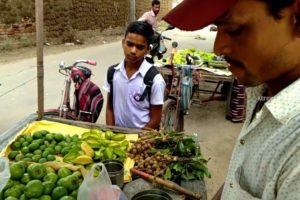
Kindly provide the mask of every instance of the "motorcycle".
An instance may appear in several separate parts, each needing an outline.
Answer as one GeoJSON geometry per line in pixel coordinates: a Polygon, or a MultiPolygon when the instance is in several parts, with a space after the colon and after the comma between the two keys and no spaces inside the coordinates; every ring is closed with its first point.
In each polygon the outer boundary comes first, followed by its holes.
{"type": "Polygon", "coordinates": [[[171,30],[175,28],[174,26],[169,25],[167,28],[160,33],[159,32],[155,32],[155,34],[153,38],[152,42],[150,46],[151,46],[150,54],[146,57],[146,59],[149,63],[154,64],[154,60],[156,56],[158,60],[159,60],[163,58],[163,53],[164,55],[167,51],[167,49],[164,43],[164,40],[168,40],[171,41],[172,39],[163,35],[163,32],[169,30],[171,30]]]}
{"type": "Polygon", "coordinates": [[[49,109],[44,112],[44,116],[57,117],[67,119],[83,121],[95,123],[99,116],[103,106],[103,96],[101,91],[99,87],[90,80],[92,73],[90,69],[84,66],[77,65],[82,63],[95,66],[97,61],[89,60],[76,60],[75,63],[69,66],[65,66],[65,64],[62,60],[59,66],[59,73],[65,76],[65,81],[64,88],[62,91],[62,95],[61,102],[58,109],[49,109]],[[72,80],[75,88],[73,106],[70,105],[70,90],[72,80]]]}

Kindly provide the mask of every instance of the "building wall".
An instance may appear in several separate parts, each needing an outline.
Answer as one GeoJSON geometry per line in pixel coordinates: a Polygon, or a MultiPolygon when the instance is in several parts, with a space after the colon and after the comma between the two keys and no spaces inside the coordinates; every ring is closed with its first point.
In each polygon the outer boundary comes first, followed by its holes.
{"type": "MultiPolygon", "coordinates": [[[[63,36],[68,37],[72,37],[70,34],[75,31],[90,30],[98,30],[102,31],[111,28],[125,27],[128,21],[129,5],[129,0],[44,0],[44,29],[46,33],[46,37],[59,37],[63,36]]],[[[18,35],[30,32],[34,32],[35,13],[34,0],[0,0],[0,35],[18,35]]]]}
{"type": "MultiPolygon", "coordinates": [[[[127,25],[129,20],[130,2],[131,0],[44,0],[44,28],[46,39],[53,38],[61,38],[61,42],[66,42],[74,40],[76,32],[89,30],[102,31],[114,29],[122,31],[127,25]]],[[[35,0],[0,0],[0,40],[2,36],[16,36],[34,34],[35,30],[35,0]]],[[[136,4],[136,16],[137,18],[147,11],[151,9],[151,0],[135,0],[136,4]]],[[[172,0],[161,0],[161,11],[159,14],[159,19],[167,13],[172,7],[172,0]]]]}

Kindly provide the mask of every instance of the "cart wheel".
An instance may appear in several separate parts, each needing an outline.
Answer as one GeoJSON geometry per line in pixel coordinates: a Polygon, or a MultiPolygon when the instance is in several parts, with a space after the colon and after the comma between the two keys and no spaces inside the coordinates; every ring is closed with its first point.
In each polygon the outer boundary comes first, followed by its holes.
{"type": "Polygon", "coordinates": [[[174,117],[176,116],[176,101],[172,99],[169,99],[164,102],[162,113],[161,127],[165,130],[169,132],[174,131],[183,131],[183,114],[184,113],[180,112],[178,117],[174,117]]]}

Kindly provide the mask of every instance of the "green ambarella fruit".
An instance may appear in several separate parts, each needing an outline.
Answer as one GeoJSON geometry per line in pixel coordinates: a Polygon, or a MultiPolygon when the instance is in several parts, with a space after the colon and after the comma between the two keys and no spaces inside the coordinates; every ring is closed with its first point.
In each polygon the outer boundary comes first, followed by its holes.
{"type": "Polygon", "coordinates": [[[23,147],[22,147],[21,151],[23,155],[24,153],[24,155],[30,152],[29,149],[29,147],[25,146],[23,147]]]}
{"type": "Polygon", "coordinates": [[[15,158],[16,161],[22,161],[24,159],[24,155],[22,154],[18,154],[15,158]]]}
{"type": "Polygon", "coordinates": [[[55,187],[56,186],[55,183],[54,183],[50,181],[46,181],[42,183],[44,187],[44,194],[46,195],[50,195],[55,187]]]}
{"type": "Polygon", "coordinates": [[[9,179],[6,185],[3,189],[2,191],[8,190],[7,189],[12,187],[14,185],[14,181],[11,179],[9,179]]]}
{"type": "Polygon", "coordinates": [[[56,183],[58,179],[58,175],[54,173],[48,173],[48,175],[47,173],[45,177],[44,175],[43,181],[50,181],[54,183],[56,183]]]}
{"type": "Polygon", "coordinates": [[[76,200],[71,196],[62,196],[64,197],[60,198],[60,200],[76,200]]]}
{"type": "Polygon", "coordinates": [[[4,192],[4,197],[13,197],[18,198],[22,195],[23,191],[22,187],[20,185],[16,185],[8,189],[4,192]]]}
{"type": "Polygon", "coordinates": [[[41,181],[39,180],[34,180],[30,181],[30,182],[26,184],[25,188],[25,192],[24,193],[27,199],[28,198],[38,198],[42,195],[44,191],[44,187],[41,181]]]}
{"type": "Polygon", "coordinates": [[[31,178],[29,174],[27,173],[25,173],[21,179],[21,183],[26,184],[31,180],[31,178]]]}
{"type": "Polygon", "coordinates": [[[54,138],[54,134],[50,133],[46,135],[45,138],[46,140],[51,142],[54,138]]]}
{"type": "Polygon", "coordinates": [[[46,158],[42,158],[41,159],[40,158],[38,162],[40,163],[44,163],[48,161],[47,160],[46,158]]]}
{"type": "Polygon", "coordinates": [[[51,167],[46,167],[46,170],[47,174],[50,173],[56,173],[54,169],[51,167]]]}
{"type": "Polygon", "coordinates": [[[65,167],[63,167],[59,169],[57,173],[57,174],[59,178],[63,178],[68,176],[72,174],[71,170],[65,167]]]}
{"type": "Polygon", "coordinates": [[[26,169],[24,165],[24,162],[16,162],[18,163],[14,163],[10,165],[10,167],[11,179],[16,180],[18,180],[22,178],[24,174],[26,169]]]}
{"type": "Polygon", "coordinates": [[[22,194],[19,198],[19,200],[26,200],[26,198],[25,194],[22,194]]]}
{"type": "Polygon", "coordinates": [[[31,143],[28,147],[30,152],[34,152],[35,150],[39,148],[39,143],[34,141],[34,142],[31,143]]]}
{"type": "Polygon", "coordinates": [[[14,142],[13,142],[10,146],[12,150],[16,150],[17,151],[21,149],[21,143],[16,141],[14,142]]]}
{"type": "Polygon", "coordinates": [[[9,160],[14,160],[15,158],[19,153],[19,151],[11,151],[8,155],[9,160]]]}
{"type": "Polygon", "coordinates": [[[54,188],[52,192],[52,199],[54,200],[58,200],[62,197],[67,195],[68,194],[67,189],[61,186],[57,186],[59,187],[54,188]]]}
{"type": "Polygon", "coordinates": [[[45,166],[39,163],[34,163],[30,165],[27,170],[28,173],[32,179],[41,179],[46,175],[47,171],[45,166]]]}
{"type": "Polygon", "coordinates": [[[33,139],[39,139],[43,138],[45,132],[43,131],[37,131],[33,133],[32,136],[33,139]]]}
{"type": "Polygon", "coordinates": [[[56,133],[54,136],[55,141],[59,142],[64,140],[64,138],[63,134],[59,133],[56,133]]]}
{"type": "Polygon", "coordinates": [[[72,191],[78,189],[79,185],[79,179],[77,175],[71,174],[73,175],[70,175],[66,177],[60,179],[57,184],[60,186],[62,186],[66,188],[70,191],[72,191]]]}
{"type": "Polygon", "coordinates": [[[18,198],[11,196],[10,196],[5,199],[6,200],[18,200],[18,198]]]}
{"type": "Polygon", "coordinates": [[[73,190],[70,195],[74,198],[77,199],[78,194],[78,190],[73,190]]]}
{"type": "Polygon", "coordinates": [[[53,155],[51,154],[47,156],[47,161],[52,161],[56,160],[56,157],[53,155]]]}
{"type": "Polygon", "coordinates": [[[52,199],[51,196],[47,195],[44,195],[40,197],[39,200],[51,200],[52,199]]]}

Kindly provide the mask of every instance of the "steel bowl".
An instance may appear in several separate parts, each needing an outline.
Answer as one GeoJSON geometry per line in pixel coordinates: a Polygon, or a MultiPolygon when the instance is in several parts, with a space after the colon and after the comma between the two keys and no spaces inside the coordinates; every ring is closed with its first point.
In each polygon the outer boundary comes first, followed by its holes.
{"type": "Polygon", "coordinates": [[[150,189],[152,190],[147,190],[140,192],[136,194],[132,197],[132,200],[172,200],[172,198],[165,192],[161,190],[157,189],[150,189]]]}

